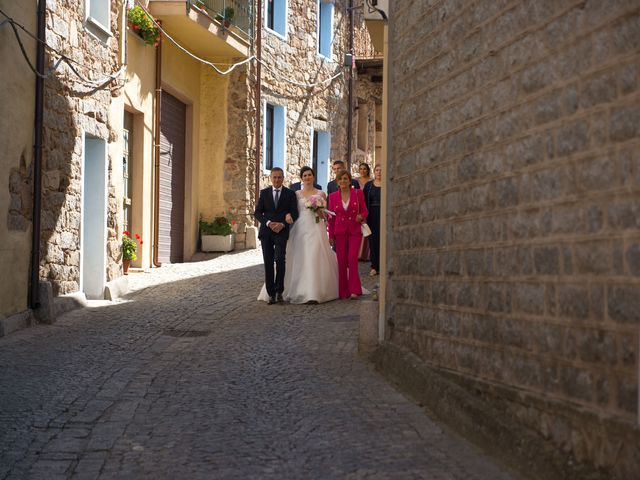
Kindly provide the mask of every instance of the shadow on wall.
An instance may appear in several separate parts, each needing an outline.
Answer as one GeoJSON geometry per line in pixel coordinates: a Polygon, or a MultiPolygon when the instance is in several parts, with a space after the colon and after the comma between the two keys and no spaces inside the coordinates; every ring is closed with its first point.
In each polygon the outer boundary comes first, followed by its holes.
{"type": "Polygon", "coordinates": [[[69,96],[71,92],[65,81],[54,75],[45,80],[43,137],[42,195],[40,262],[40,279],[51,281],[54,296],[79,290],[80,276],[81,172],[82,138],[74,120],[74,107],[71,103],[69,96]]]}
{"type": "Polygon", "coordinates": [[[27,167],[26,152],[22,152],[19,162],[19,166],[15,167],[10,170],[9,179],[10,205],[7,213],[7,227],[9,231],[13,231],[26,232],[31,224],[32,216],[32,205],[33,199],[32,194],[33,172],[33,161],[27,167]]]}

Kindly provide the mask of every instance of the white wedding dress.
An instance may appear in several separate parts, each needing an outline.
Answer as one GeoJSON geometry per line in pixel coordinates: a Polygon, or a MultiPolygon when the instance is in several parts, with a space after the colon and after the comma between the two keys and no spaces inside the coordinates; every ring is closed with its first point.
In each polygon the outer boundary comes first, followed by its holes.
{"type": "MultiPolygon", "coordinates": [[[[304,206],[306,200],[301,191],[297,191],[299,217],[291,227],[286,252],[286,265],[283,298],[293,304],[301,304],[309,302],[327,302],[338,298],[338,270],[336,254],[330,247],[325,221],[320,220],[317,224],[314,212],[304,206]]],[[[266,302],[269,298],[264,284],[257,300],[266,302]]]]}

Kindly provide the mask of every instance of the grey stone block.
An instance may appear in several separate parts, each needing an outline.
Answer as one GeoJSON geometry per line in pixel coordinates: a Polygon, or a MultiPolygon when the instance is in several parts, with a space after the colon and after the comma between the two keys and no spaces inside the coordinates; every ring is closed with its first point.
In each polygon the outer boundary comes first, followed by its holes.
{"type": "Polygon", "coordinates": [[[246,228],[245,249],[253,249],[257,248],[258,242],[258,237],[257,239],[258,231],[257,227],[253,226],[249,226],[246,228]]]}
{"type": "Polygon", "coordinates": [[[111,281],[106,283],[104,293],[104,299],[112,301],[122,296],[127,293],[129,288],[128,279],[126,276],[121,276],[111,281]]]}
{"type": "Polygon", "coordinates": [[[358,346],[358,353],[363,356],[368,357],[376,350],[378,343],[378,321],[379,303],[375,301],[368,300],[364,301],[361,301],[360,308],[358,346]]]}
{"type": "Polygon", "coordinates": [[[31,310],[25,310],[27,311],[20,312],[5,318],[0,318],[0,337],[2,337],[19,330],[29,327],[33,322],[33,315],[31,310]]]}

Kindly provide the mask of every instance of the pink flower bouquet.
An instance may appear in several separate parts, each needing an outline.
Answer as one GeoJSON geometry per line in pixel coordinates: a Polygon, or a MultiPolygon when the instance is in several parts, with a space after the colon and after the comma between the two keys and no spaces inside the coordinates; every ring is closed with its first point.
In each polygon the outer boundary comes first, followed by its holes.
{"type": "Polygon", "coordinates": [[[318,195],[311,195],[305,202],[305,207],[311,210],[315,213],[315,219],[316,223],[319,223],[320,219],[325,219],[324,211],[327,205],[325,200],[322,196],[318,195]]]}

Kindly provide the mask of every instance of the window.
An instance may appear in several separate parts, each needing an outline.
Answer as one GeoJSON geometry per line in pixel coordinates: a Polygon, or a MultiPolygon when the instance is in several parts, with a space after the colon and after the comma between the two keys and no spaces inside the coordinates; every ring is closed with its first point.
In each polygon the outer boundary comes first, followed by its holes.
{"type": "Polygon", "coordinates": [[[318,5],[318,53],[323,56],[331,60],[332,54],[333,30],[333,4],[331,0],[319,0],[318,5]]]}
{"type": "Polygon", "coordinates": [[[273,145],[274,141],[273,134],[274,112],[274,107],[268,103],[266,107],[265,120],[265,170],[271,170],[273,167],[273,145]]]}
{"type": "Polygon", "coordinates": [[[286,153],[285,148],[285,108],[281,106],[266,103],[263,116],[264,120],[263,157],[264,171],[268,173],[274,167],[279,167],[284,169],[286,161],[285,158],[286,153]]]}
{"type": "Polygon", "coordinates": [[[319,132],[314,130],[313,132],[312,149],[312,167],[317,176],[318,168],[318,138],[319,132]]]}
{"type": "Polygon", "coordinates": [[[85,4],[87,20],[92,24],[100,28],[105,33],[111,34],[110,25],[110,12],[111,4],[110,0],[86,0],[85,4]]]}
{"type": "Polygon", "coordinates": [[[326,192],[326,186],[330,179],[329,171],[330,169],[330,160],[331,136],[329,132],[316,130],[312,130],[312,136],[311,141],[312,145],[311,152],[311,164],[316,174],[316,183],[320,185],[326,192]]]}
{"type": "Polygon", "coordinates": [[[266,13],[265,15],[267,28],[283,37],[286,37],[287,9],[287,0],[266,0],[266,13]]]}

